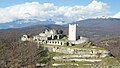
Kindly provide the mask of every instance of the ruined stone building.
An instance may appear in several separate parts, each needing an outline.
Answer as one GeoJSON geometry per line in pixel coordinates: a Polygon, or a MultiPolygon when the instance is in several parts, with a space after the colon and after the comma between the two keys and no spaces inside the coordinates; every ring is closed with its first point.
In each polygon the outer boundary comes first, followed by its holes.
{"type": "Polygon", "coordinates": [[[82,44],[83,43],[88,42],[88,39],[84,37],[79,36],[78,32],[79,33],[77,26],[78,28],[78,24],[69,24],[69,33],[68,38],[66,37],[62,34],[58,33],[55,29],[51,30],[46,29],[45,32],[39,34],[34,36],[31,38],[30,39],[28,35],[23,35],[21,39],[23,41],[34,41],[40,44],[56,45],[61,45],[66,46],[64,45],[69,46],[70,46],[78,44],[82,44]]]}

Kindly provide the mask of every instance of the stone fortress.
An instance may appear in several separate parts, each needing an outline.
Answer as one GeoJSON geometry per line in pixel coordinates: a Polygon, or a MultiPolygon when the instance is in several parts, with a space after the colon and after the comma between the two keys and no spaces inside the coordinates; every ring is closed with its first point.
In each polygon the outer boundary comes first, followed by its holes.
{"type": "Polygon", "coordinates": [[[84,37],[79,36],[78,25],[79,24],[69,24],[69,34],[70,35],[66,36],[54,29],[50,30],[46,29],[45,32],[41,33],[38,35],[34,36],[31,38],[27,35],[23,35],[21,38],[22,41],[33,41],[38,43],[41,44],[56,45],[70,46],[84,44],[84,43],[88,43],[89,41],[89,39],[84,37]]]}
{"type": "Polygon", "coordinates": [[[82,65],[85,66],[86,64],[91,65],[91,67],[89,68],[94,68],[92,67],[91,63],[100,63],[104,60],[102,59],[105,58],[109,57],[110,53],[110,52],[104,49],[94,46],[92,46],[92,42],[90,42],[90,40],[88,38],[80,36],[78,35],[80,34],[78,30],[78,25],[76,24],[69,24],[68,35],[63,35],[62,32],[59,31],[54,29],[50,30],[46,29],[45,32],[39,34],[31,37],[28,35],[23,35],[21,38],[22,41],[24,41],[37,42],[39,47],[39,44],[41,44],[48,49],[48,51],[53,53],[54,54],[59,54],[59,53],[63,55],[55,55],[53,56],[54,62],[53,61],[52,66],[69,65],[77,65],[78,67],[82,65]],[[86,63],[87,61],[89,63],[86,63]],[[85,63],[83,63],[84,61],[85,63]]]}

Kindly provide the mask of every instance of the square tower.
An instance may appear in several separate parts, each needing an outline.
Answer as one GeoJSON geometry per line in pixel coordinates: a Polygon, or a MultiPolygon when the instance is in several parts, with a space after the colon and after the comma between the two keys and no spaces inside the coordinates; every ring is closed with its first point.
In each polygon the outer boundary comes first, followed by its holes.
{"type": "Polygon", "coordinates": [[[69,24],[69,36],[68,40],[72,41],[76,41],[78,38],[78,28],[77,30],[78,24],[69,24]]]}

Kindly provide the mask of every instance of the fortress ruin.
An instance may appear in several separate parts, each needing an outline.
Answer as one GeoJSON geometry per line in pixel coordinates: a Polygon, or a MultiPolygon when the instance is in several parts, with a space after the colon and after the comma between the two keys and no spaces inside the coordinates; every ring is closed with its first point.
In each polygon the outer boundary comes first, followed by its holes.
{"type": "Polygon", "coordinates": [[[79,36],[78,32],[79,34],[78,28],[78,24],[69,24],[69,35],[67,36],[63,35],[63,34],[58,32],[57,30],[53,29],[51,30],[45,29],[45,32],[39,34],[34,36],[31,38],[27,35],[23,35],[21,38],[22,41],[33,41],[38,43],[41,44],[55,45],[68,46],[77,45],[87,43],[89,42],[89,39],[81,36],[79,36]]]}

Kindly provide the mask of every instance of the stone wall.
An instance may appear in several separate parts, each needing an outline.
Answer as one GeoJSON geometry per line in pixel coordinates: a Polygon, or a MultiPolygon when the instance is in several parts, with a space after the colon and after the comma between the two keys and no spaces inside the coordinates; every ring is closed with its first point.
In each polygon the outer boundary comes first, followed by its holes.
{"type": "Polygon", "coordinates": [[[109,51],[105,50],[89,49],[77,48],[69,48],[65,47],[53,46],[47,46],[45,44],[45,47],[47,47],[50,52],[56,52],[68,54],[72,54],[83,55],[89,55],[87,56],[92,55],[90,56],[95,55],[98,57],[105,57],[109,56],[109,51]]]}

